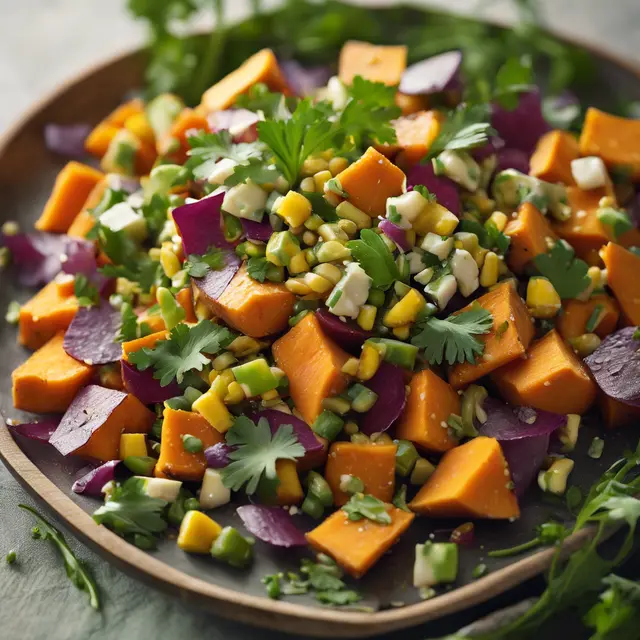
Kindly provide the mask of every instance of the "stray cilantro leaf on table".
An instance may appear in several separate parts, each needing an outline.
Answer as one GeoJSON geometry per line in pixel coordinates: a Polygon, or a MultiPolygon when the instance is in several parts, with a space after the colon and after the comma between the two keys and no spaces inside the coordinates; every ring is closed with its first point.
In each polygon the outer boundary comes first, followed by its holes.
{"type": "Polygon", "coordinates": [[[358,493],[351,496],[348,502],[342,506],[342,510],[347,514],[349,520],[356,521],[367,519],[379,524],[388,525],[392,523],[391,517],[387,510],[385,503],[372,495],[358,493]]]}
{"type": "Polygon", "coordinates": [[[226,444],[235,448],[229,455],[231,463],[221,470],[224,485],[234,491],[239,491],[244,485],[247,496],[255,493],[262,481],[275,490],[278,482],[275,465],[278,460],[295,460],[304,456],[305,450],[298,440],[291,425],[281,425],[276,432],[272,435],[267,419],[261,418],[257,424],[245,416],[239,416],[226,434],[226,444]]]}
{"type": "Polygon", "coordinates": [[[370,229],[362,229],[360,239],[347,242],[346,246],[350,249],[353,259],[357,261],[372,280],[372,286],[376,288],[387,289],[397,280],[401,280],[401,274],[391,252],[380,236],[370,229]]]}
{"type": "Polygon", "coordinates": [[[98,289],[90,281],[85,274],[79,273],[75,275],[74,286],[74,295],[76,296],[79,306],[84,307],[90,307],[99,304],[100,298],[98,289]]]}
{"type": "Polygon", "coordinates": [[[575,257],[575,252],[571,246],[560,239],[548,253],[539,255],[534,259],[534,263],[539,272],[551,282],[561,299],[574,299],[590,285],[590,279],[587,274],[588,270],[587,263],[575,257]]]}
{"type": "Polygon", "coordinates": [[[411,343],[424,350],[424,357],[431,364],[442,364],[444,359],[450,365],[466,362],[475,363],[476,357],[484,353],[484,344],[474,336],[490,333],[492,327],[493,317],[490,312],[476,304],[472,309],[455,315],[451,315],[443,320],[430,316],[417,326],[422,330],[412,338],[411,343]]]}
{"type": "Polygon", "coordinates": [[[89,601],[92,608],[96,610],[100,610],[100,600],[97,585],[95,581],[88,571],[83,562],[79,561],[70,548],[61,532],[42,517],[33,508],[20,503],[19,507],[34,516],[39,526],[33,528],[38,531],[37,536],[38,539],[51,541],[57,549],[62,557],[67,575],[73,584],[79,589],[87,592],[89,596],[89,601]]]}
{"type": "Polygon", "coordinates": [[[223,250],[213,247],[205,254],[201,256],[193,254],[189,255],[183,266],[189,276],[197,278],[203,277],[211,270],[215,271],[224,267],[225,263],[225,259],[223,250]]]}
{"type": "Polygon", "coordinates": [[[247,274],[253,279],[262,283],[265,281],[271,263],[264,257],[251,257],[247,262],[247,274]]]}
{"type": "Polygon", "coordinates": [[[178,383],[182,383],[186,373],[192,370],[202,371],[203,367],[210,362],[210,358],[203,354],[214,355],[226,347],[235,339],[235,335],[228,329],[209,320],[201,320],[198,324],[192,327],[182,323],[172,328],[168,339],[157,342],[153,349],[145,348],[129,355],[129,361],[140,370],[145,370],[151,367],[154,369],[154,378],[159,379],[162,386],[167,386],[175,379],[178,383]]]}

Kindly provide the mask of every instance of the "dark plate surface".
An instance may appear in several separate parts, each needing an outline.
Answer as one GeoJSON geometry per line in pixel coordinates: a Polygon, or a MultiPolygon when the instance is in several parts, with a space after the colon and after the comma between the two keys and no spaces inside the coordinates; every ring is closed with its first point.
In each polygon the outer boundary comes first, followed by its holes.
{"type": "MultiPolygon", "coordinates": [[[[85,464],[71,459],[64,459],[44,445],[18,438],[18,450],[0,425],[0,454],[14,474],[34,493],[62,515],[83,540],[124,569],[159,588],[193,598],[225,615],[280,629],[315,635],[361,636],[405,627],[481,602],[542,570],[551,558],[551,552],[533,553],[513,559],[489,559],[486,550],[513,546],[531,538],[536,525],[551,518],[570,519],[561,502],[548,501],[534,486],[522,502],[522,518],[515,523],[483,522],[476,523],[476,545],[461,551],[461,570],[456,585],[431,601],[421,602],[416,590],[411,586],[414,546],[435,534],[436,539],[447,539],[447,532],[461,522],[418,518],[403,539],[357,586],[365,596],[364,604],[378,612],[369,614],[322,609],[305,597],[290,598],[291,604],[266,599],[260,577],[278,571],[297,569],[302,552],[278,552],[258,541],[252,571],[237,572],[207,559],[181,553],[173,540],[164,541],[152,557],[177,571],[163,570],[161,564],[144,560],[149,557],[97,526],[81,512],[91,513],[99,502],[69,492],[75,475],[85,464]],[[488,564],[490,575],[474,582],[470,574],[479,562],[488,564]],[[42,476],[47,478],[61,491],[57,491],[42,476]],[[414,605],[397,610],[398,604],[414,605]]],[[[117,104],[126,92],[139,85],[139,56],[127,56],[96,69],[63,88],[52,98],[37,106],[8,134],[0,151],[0,222],[15,220],[28,229],[40,213],[56,174],[65,162],[44,149],[42,129],[46,122],[71,123],[82,121],[96,122],[117,104]]],[[[598,461],[585,455],[591,439],[602,431],[595,417],[582,429],[571,482],[586,490],[604,470],[638,439],[631,430],[606,433],[604,456],[598,461]]],[[[640,99],[640,79],[630,70],[603,57],[596,57],[595,89],[589,97],[591,103],[602,106],[623,91],[630,98],[640,99]]],[[[24,418],[11,407],[10,378],[12,370],[28,356],[25,350],[16,345],[16,329],[0,322],[0,412],[3,417],[24,418]]],[[[5,309],[11,300],[25,301],[32,293],[19,288],[13,279],[11,271],[0,271],[0,309],[5,309]]],[[[232,506],[215,512],[216,521],[241,526],[232,506]]],[[[311,524],[300,517],[300,526],[311,524]]]]}

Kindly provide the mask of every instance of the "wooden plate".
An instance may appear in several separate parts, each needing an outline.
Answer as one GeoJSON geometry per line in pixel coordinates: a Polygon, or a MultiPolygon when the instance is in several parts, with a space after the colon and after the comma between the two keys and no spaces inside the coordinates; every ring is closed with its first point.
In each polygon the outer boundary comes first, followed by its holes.
{"type": "MultiPolygon", "coordinates": [[[[235,620],[298,634],[343,637],[362,637],[404,628],[468,608],[505,591],[546,569],[554,552],[548,549],[513,559],[492,560],[485,557],[488,549],[512,546],[530,539],[536,525],[552,517],[563,519],[570,517],[561,506],[544,501],[534,488],[523,502],[523,517],[516,523],[479,522],[476,526],[476,546],[461,551],[461,570],[457,586],[428,601],[421,601],[411,582],[414,546],[434,534],[444,539],[458,522],[419,519],[396,547],[357,585],[365,597],[363,604],[376,610],[372,613],[322,608],[306,596],[277,601],[266,598],[260,577],[278,570],[296,570],[303,553],[277,552],[258,542],[253,570],[240,573],[205,558],[189,556],[181,552],[172,540],[165,541],[155,553],[144,553],[104,528],[96,525],[89,515],[98,505],[97,501],[72,494],[70,486],[83,463],[61,457],[44,445],[13,437],[0,420],[0,457],[20,483],[32,494],[60,516],[81,540],[121,569],[148,584],[235,620]],[[475,565],[485,561],[491,573],[475,582],[471,575],[475,565]]],[[[121,101],[124,94],[141,84],[142,58],[138,53],[123,56],[86,72],[34,107],[0,142],[0,223],[13,218],[28,229],[39,214],[63,161],[44,148],[43,127],[46,123],[97,122],[121,101]]],[[[571,481],[585,489],[635,441],[630,431],[608,433],[603,458],[596,461],[585,456],[589,442],[600,430],[595,420],[581,431],[580,447],[575,456],[578,462],[571,481]]],[[[595,92],[589,98],[592,103],[606,106],[606,99],[624,92],[630,98],[640,99],[640,77],[619,62],[596,53],[595,92]]],[[[0,322],[0,415],[21,418],[11,405],[10,373],[27,355],[15,342],[15,328],[0,322]]],[[[30,294],[14,285],[10,270],[0,272],[0,309],[5,309],[11,300],[25,301],[30,294]]],[[[231,507],[216,511],[216,520],[240,525],[231,507]]],[[[576,547],[584,537],[584,533],[569,541],[568,547],[576,547]]]]}

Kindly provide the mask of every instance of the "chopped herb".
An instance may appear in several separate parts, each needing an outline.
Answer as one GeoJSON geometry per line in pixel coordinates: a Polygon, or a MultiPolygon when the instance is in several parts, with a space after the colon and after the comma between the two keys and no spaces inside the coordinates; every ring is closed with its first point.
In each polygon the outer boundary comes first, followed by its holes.
{"type": "Polygon", "coordinates": [[[264,282],[267,276],[271,263],[264,257],[251,257],[247,262],[247,273],[251,278],[260,282],[264,282]]]}
{"type": "Polygon", "coordinates": [[[612,229],[614,237],[617,239],[625,233],[634,228],[634,224],[628,214],[624,211],[610,207],[605,207],[597,210],[597,217],[600,222],[612,229]]]}
{"type": "Polygon", "coordinates": [[[496,76],[496,85],[494,93],[494,100],[506,109],[513,110],[518,106],[519,98],[519,94],[529,91],[534,87],[532,63],[530,56],[510,57],[499,69],[496,76]]]}
{"type": "Polygon", "coordinates": [[[492,551],[488,552],[487,556],[497,558],[514,556],[529,550],[545,545],[561,544],[568,534],[568,530],[563,525],[553,522],[547,522],[537,527],[537,535],[534,539],[516,546],[506,549],[492,551]]]}
{"type": "Polygon", "coordinates": [[[202,354],[214,355],[224,349],[235,339],[235,335],[225,327],[215,324],[209,320],[201,320],[198,324],[192,327],[182,323],[172,328],[168,339],[157,342],[153,349],[145,348],[129,355],[129,361],[140,370],[145,370],[151,367],[154,369],[154,378],[159,379],[162,386],[167,386],[175,379],[181,384],[186,373],[192,370],[202,371],[203,367],[210,362],[210,358],[202,354]]]}
{"type": "Polygon", "coordinates": [[[129,302],[123,302],[121,308],[121,325],[118,333],[116,336],[116,341],[121,342],[127,342],[135,339],[139,337],[138,317],[133,308],[129,302]]]}
{"type": "Polygon", "coordinates": [[[394,496],[392,500],[392,504],[397,508],[407,512],[412,512],[407,505],[406,499],[407,487],[404,483],[396,491],[394,496]]]}
{"type": "Polygon", "coordinates": [[[15,551],[14,550],[10,550],[5,556],[5,560],[7,564],[11,565],[15,563],[17,559],[17,555],[15,551]]]}
{"type": "Polygon", "coordinates": [[[228,455],[232,462],[221,471],[224,485],[234,491],[240,490],[243,486],[247,495],[254,495],[259,485],[274,493],[279,481],[276,472],[276,461],[281,460],[295,460],[302,457],[305,452],[304,447],[299,443],[291,425],[281,425],[273,435],[266,419],[262,417],[257,424],[245,416],[239,416],[226,434],[226,443],[235,449],[228,455]]]}
{"type": "Polygon", "coordinates": [[[602,313],[604,310],[604,305],[600,304],[596,304],[585,326],[585,330],[589,333],[593,333],[597,327],[601,320],[602,313]]]}
{"type": "Polygon", "coordinates": [[[326,182],[324,188],[329,191],[343,198],[348,198],[349,194],[343,189],[340,182],[337,177],[333,177],[326,182]]]}
{"type": "Polygon", "coordinates": [[[637,327],[634,332],[632,337],[634,338],[632,339],[640,340],[640,327],[637,327]]]}
{"type": "Polygon", "coordinates": [[[597,459],[601,458],[604,449],[605,443],[603,439],[599,437],[594,437],[589,447],[587,454],[590,458],[597,459]]]}
{"type": "Polygon", "coordinates": [[[316,591],[315,594],[317,600],[322,603],[334,606],[344,606],[358,602],[362,599],[362,596],[357,592],[353,590],[348,590],[333,591],[316,591]]]}
{"type": "Polygon", "coordinates": [[[455,315],[451,315],[443,320],[433,317],[429,317],[417,325],[421,332],[412,338],[411,343],[424,350],[424,357],[431,364],[442,364],[444,359],[450,365],[465,362],[475,363],[476,357],[484,353],[484,344],[474,336],[490,333],[492,327],[493,317],[490,312],[478,305],[474,305],[472,309],[455,315]]]}
{"type": "Polygon", "coordinates": [[[250,181],[256,184],[262,184],[273,183],[280,177],[280,173],[274,166],[268,166],[263,158],[251,158],[247,163],[239,164],[235,166],[232,173],[225,181],[225,186],[233,186],[250,181]]]}
{"type": "Polygon", "coordinates": [[[576,511],[581,504],[583,499],[582,491],[577,486],[573,485],[566,490],[565,496],[565,502],[569,510],[573,513],[576,511]]]}
{"type": "Polygon", "coordinates": [[[397,225],[398,223],[402,223],[402,216],[398,213],[397,208],[397,207],[393,205],[388,209],[390,209],[387,218],[389,221],[397,225]]]}
{"type": "Polygon", "coordinates": [[[203,445],[202,440],[190,434],[183,434],[182,437],[183,446],[184,450],[190,453],[198,453],[203,451],[203,445]]]}
{"type": "Polygon", "coordinates": [[[351,496],[350,500],[341,508],[347,515],[349,520],[356,521],[367,519],[380,524],[389,525],[392,521],[391,517],[387,510],[385,503],[372,495],[358,493],[351,496]]]}
{"type": "Polygon", "coordinates": [[[155,244],[166,223],[168,218],[169,199],[157,193],[154,193],[149,202],[142,205],[140,211],[145,220],[150,241],[155,244]]]}
{"type": "Polygon", "coordinates": [[[602,583],[609,588],[601,593],[599,599],[600,601],[591,608],[583,619],[585,624],[596,631],[595,635],[590,636],[591,640],[622,640],[636,637],[640,620],[640,582],[635,582],[612,574],[603,578],[602,583]]]}
{"type": "Polygon", "coordinates": [[[326,199],[323,194],[316,192],[301,192],[312,204],[312,212],[322,218],[326,222],[334,222],[338,220],[336,209],[326,199]]]}
{"type": "Polygon", "coordinates": [[[496,328],[495,335],[496,339],[500,340],[504,334],[505,334],[508,329],[509,325],[509,321],[505,320],[496,328]]]}
{"type": "Polygon", "coordinates": [[[288,99],[280,93],[271,92],[265,83],[256,83],[245,93],[236,98],[235,106],[239,108],[243,108],[253,112],[262,111],[266,118],[271,119],[279,117],[284,118],[288,113],[290,116],[290,109],[295,107],[293,103],[296,98],[288,99]]]}
{"type": "Polygon", "coordinates": [[[488,574],[489,570],[486,564],[480,563],[473,569],[472,574],[472,579],[478,579],[488,574]]]}
{"type": "Polygon", "coordinates": [[[76,296],[79,306],[90,307],[98,304],[100,299],[98,290],[89,280],[84,274],[79,273],[75,275],[74,286],[74,295],[76,296]]]}
{"type": "Polygon", "coordinates": [[[486,249],[495,250],[502,255],[506,254],[512,240],[502,232],[499,231],[497,227],[492,221],[488,221],[483,225],[475,220],[461,220],[459,226],[460,231],[472,233],[476,235],[481,246],[486,249]]]}
{"type": "Polygon", "coordinates": [[[100,610],[100,600],[96,583],[82,562],[78,560],[70,548],[61,532],[48,522],[33,509],[26,505],[20,503],[19,507],[32,514],[38,523],[38,527],[33,527],[37,532],[37,539],[48,540],[56,547],[62,557],[67,575],[73,584],[79,589],[87,592],[89,596],[89,601],[92,608],[100,610]]]}
{"type": "Polygon", "coordinates": [[[534,259],[534,263],[539,272],[551,282],[562,300],[575,298],[590,285],[590,280],[587,274],[588,266],[585,262],[575,257],[575,252],[571,246],[564,241],[560,240],[553,247],[549,253],[539,255],[534,259]]]}
{"type": "Polygon", "coordinates": [[[282,594],[281,582],[283,578],[282,572],[277,574],[267,575],[262,578],[261,582],[265,585],[265,589],[269,597],[273,599],[278,599],[282,594]]]}
{"type": "Polygon", "coordinates": [[[416,191],[422,195],[427,201],[432,202],[436,202],[436,195],[430,191],[426,186],[422,185],[415,185],[413,188],[414,191],[416,191]]]}
{"type": "Polygon", "coordinates": [[[360,239],[347,242],[346,246],[350,249],[352,256],[372,279],[372,287],[386,290],[397,280],[401,280],[401,274],[391,252],[380,236],[370,229],[362,229],[360,239]]]}
{"type": "Polygon", "coordinates": [[[204,277],[208,272],[212,270],[216,271],[224,267],[225,261],[225,256],[223,250],[215,247],[211,247],[206,254],[201,256],[193,254],[189,255],[183,266],[189,276],[197,278],[204,277]]]}
{"type": "Polygon", "coordinates": [[[8,306],[6,311],[5,318],[6,322],[12,325],[18,324],[20,317],[20,304],[16,301],[11,301],[8,306]]]}

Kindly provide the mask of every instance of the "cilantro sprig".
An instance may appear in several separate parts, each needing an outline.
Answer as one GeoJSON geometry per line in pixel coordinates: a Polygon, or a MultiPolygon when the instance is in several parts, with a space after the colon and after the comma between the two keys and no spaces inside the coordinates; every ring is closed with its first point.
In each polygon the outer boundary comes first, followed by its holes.
{"type": "Polygon", "coordinates": [[[401,274],[391,252],[380,236],[370,229],[362,229],[359,240],[353,240],[346,243],[347,248],[350,249],[352,257],[357,261],[372,280],[372,286],[383,290],[387,289],[397,280],[401,280],[401,274]]]}
{"type": "Polygon", "coordinates": [[[247,262],[247,272],[250,277],[255,280],[262,283],[267,279],[267,275],[271,264],[265,257],[250,257],[247,262]]]}
{"type": "Polygon", "coordinates": [[[239,416],[226,434],[226,443],[235,449],[228,455],[231,461],[221,472],[224,485],[232,490],[237,491],[244,487],[247,495],[252,495],[259,489],[274,493],[279,482],[276,473],[276,461],[281,460],[295,460],[304,456],[305,450],[298,440],[291,425],[281,425],[273,435],[267,420],[263,417],[256,423],[245,416],[239,416]]]}
{"type": "Polygon", "coordinates": [[[493,317],[489,311],[476,304],[470,310],[442,319],[431,317],[418,324],[420,332],[412,338],[411,343],[424,350],[424,357],[431,364],[442,364],[444,359],[450,365],[467,361],[473,364],[484,351],[484,344],[475,337],[490,332],[493,324],[493,317]]]}
{"type": "Polygon", "coordinates": [[[225,256],[223,250],[212,246],[205,255],[197,255],[193,254],[189,255],[183,266],[189,276],[197,278],[203,277],[210,271],[215,271],[224,267],[225,263],[225,256]]]}
{"type": "Polygon", "coordinates": [[[349,500],[341,509],[346,513],[349,520],[356,521],[366,519],[379,524],[387,525],[391,524],[392,520],[384,502],[374,496],[368,494],[356,493],[349,500]]]}
{"type": "Polygon", "coordinates": [[[98,290],[84,274],[79,273],[75,275],[74,284],[74,294],[77,299],[78,305],[82,307],[90,307],[99,304],[100,298],[98,290]]]}
{"type": "Polygon", "coordinates": [[[569,244],[560,239],[548,253],[537,255],[533,262],[540,273],[550,281],[562,300],[575,298],[589,286],[590,280],[587,274],[588,270],[587,263],[575,257],[575,251],[569,244]]]}
{"type": "Polygon", "coordinates": [[[154,369],[154,378],[160,380],[161,386],[167,386],[175,379],[178,383],[182,383],[188,371],[202,371],[203,367],[210,362],[209,356],[215,355],[230,344],[234,340],[235,336],[230,330],[209,320],[201,320],[197,325],[190,327],[183,323],[179,324],[172,329],[168,339],[157,342],[153,349],[145,348],[129,355],[129,361],[136,366],[139,370],[154,369]]]}

